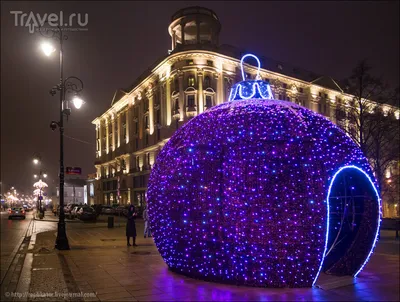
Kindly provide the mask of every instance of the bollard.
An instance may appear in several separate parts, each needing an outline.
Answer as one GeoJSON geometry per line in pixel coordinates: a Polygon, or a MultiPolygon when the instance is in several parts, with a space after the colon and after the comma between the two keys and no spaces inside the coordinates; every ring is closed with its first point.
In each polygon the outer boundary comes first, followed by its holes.
{"type": "Polygon", "coordinates": [[[114,226],[114,217],[113,216],[109,216],[108,219],[108,228],[113,228],[114,226]]]}

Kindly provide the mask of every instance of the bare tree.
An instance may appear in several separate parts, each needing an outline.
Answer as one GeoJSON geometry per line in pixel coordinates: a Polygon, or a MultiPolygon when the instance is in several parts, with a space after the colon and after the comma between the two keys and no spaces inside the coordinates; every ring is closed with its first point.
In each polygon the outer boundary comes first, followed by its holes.
{"type": "Polygon", "coordinates": [[[398,103],[399,97],[399,91],[398,87],[393,93],[380,79],[375,77],[370,74],[370,67],[364,59],[354,68],[352,74],[345,82],[346,88],[346,92],[354,96],[352,100],[347,104],[339,103],[336,110],[336,118],[339,124],[346,132],[360,147],[364,154],[369,160],[379,186],[383,200],[392,203],[398,203],[398,172],[392,174],[390,180],[385,180],[385,172],[395,164],[398,171],[399,153],[399,124],[392,109],[386,110],[381,104],[389,104],[398,103]]]}

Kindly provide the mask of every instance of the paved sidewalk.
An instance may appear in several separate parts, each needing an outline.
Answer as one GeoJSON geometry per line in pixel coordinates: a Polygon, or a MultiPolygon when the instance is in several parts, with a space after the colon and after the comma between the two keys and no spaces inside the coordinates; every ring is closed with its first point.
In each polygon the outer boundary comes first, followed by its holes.
{"type": "MultiPolygon", "coordinates": [[[[65,221],[67,223],[77,223],[91,225],[101,225],[102,227],[106,226],[106,225],[108,221],[108,217],[113,217],[114,219],[114,224],[125,224],[126,220],[126,218],[122,216],[108,215],[100,215],[97,219],[96,221],[82,221],[76,218],[74,219],[70,219],[66,218],[69,216],[66,216],[65,221]]],[[[51,211],[46,211],[43,219],[40,219],[36,217],[33,218],[38,222],[42,221],[49,222],[58,222],[59,220],[59,216],[55,216],[51,211]]]]}
{"type": "MultiPolygon", "coordinates": [[[[30,293],[45,292],[83,293],[87,296],[74,299],[81,301],[222,301],[364,301],[399,301],[399,262],[398,241],[390,231],[382,231],[381,238],[376,251],[365,269],[356,280],[346,277],[340,278],[323,275],[317,283],[321,288],[303,289],[269,289],[227,285],[199,281],[170,272],[160,256],[151,238],[144,239],[142,235],[137,237],[138,247],[126,247],[125,228],[88,228],[67,228],[71,251],[54,251],[55,231],[41,233],[37,235],[34,251],[32,282],[30,288],[30,293]]],[[[137,221],[138,235],[143,233],[143,221],[137,221]]],[[[64,298],[51,299],[62,301],[64,298]]]]}

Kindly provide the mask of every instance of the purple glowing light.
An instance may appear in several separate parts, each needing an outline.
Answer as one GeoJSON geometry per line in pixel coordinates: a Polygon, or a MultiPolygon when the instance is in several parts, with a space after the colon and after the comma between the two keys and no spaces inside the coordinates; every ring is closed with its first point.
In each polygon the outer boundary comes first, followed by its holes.
{"type": "Polygon", "coordinates": [[[149,213],[154,231],[155,242],[166,263],[175,271],[197,278],[255,286],[278,287],[308,287],[312,285],[322,265],[328,222],[326,196],[329,185],[328,181],[342,165],[356,165],[371,175],[368,163],[358,148],[339,128],[323,117],[293,103],[267,100],[245,100],[225,103],[211,109],[193,119],[177,131],[160,153],[151,174],[148,191],[149,213]]]}

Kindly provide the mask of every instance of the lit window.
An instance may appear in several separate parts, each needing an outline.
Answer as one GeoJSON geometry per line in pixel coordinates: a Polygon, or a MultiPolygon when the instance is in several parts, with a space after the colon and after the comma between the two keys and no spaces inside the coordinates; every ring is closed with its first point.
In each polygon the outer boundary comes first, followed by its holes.
{"type": "Polygon", "coordinates": [[[194,75],[193,77],[192,75],[188,77],[188,86],[190,87],[194,87],[195,85],[195,80],[194,75]]]}

